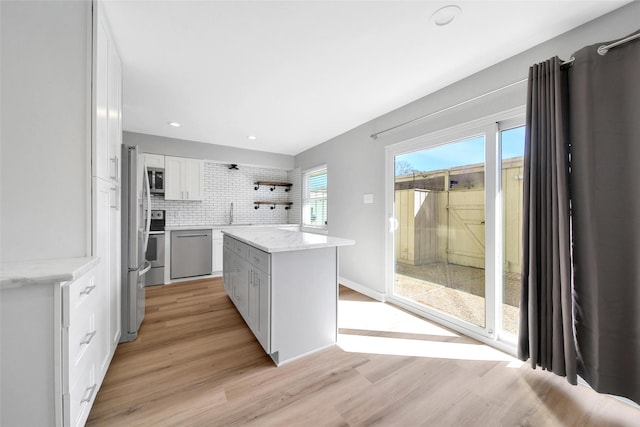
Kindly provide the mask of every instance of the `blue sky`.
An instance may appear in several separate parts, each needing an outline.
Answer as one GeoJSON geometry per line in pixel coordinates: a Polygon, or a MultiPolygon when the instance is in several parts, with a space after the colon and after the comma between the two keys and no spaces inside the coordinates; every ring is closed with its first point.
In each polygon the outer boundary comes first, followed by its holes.
{"type": "MultiPolygon", "coordinates": [[[[406,154],[402,155],[396,157],[396,162],[403,161],[408,162],[415,170],[425,172],[435,170],[446,169],[459,166],[481,163],[485,161],[484,144],[484,137],[476,137],[476,138],[448,144],[406,154]]],[[[508,130],[502,132],[502,158],[505,159],[515,157],[523,156],[524,152],[524,126],[508,130]]]]}

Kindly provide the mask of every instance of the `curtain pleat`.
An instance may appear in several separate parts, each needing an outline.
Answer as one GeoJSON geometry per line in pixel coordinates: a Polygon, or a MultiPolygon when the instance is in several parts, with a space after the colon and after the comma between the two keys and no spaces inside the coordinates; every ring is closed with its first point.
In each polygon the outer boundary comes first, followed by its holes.
{"type": "Polygon", "coordinates": [[[521,281],[520,328],[518,342],[518,355],[523,360],[530,359],[533,368],[538,366],[563,376],[572,384],[577,384],[575,344],[573,333],[573,314],[571,274],[569,186],[569,163],[567,113],[567,90],[566,73],[560,69],[559,58],[553,58],[548,61],[532,66],[529,71],[525,142],[524,173],[523,238],[523,259],[521,281]]]}

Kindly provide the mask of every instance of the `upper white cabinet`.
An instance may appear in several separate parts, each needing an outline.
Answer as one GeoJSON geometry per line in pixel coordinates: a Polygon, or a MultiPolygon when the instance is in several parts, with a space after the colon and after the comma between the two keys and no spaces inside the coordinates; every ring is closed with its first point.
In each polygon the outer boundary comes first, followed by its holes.
{"type": "Polygon", "coordinates": [[[165,156],[163,155],[154,154],[146,153],[144,156],[145,162],[145,166],[149,168],[157,168],[164,169],[165,167],[165,156]]]}
{"type": "Polygon", "coordinates": [[[165,156],[165,200],[197,200],[202,201],[204,198],[204,160],[165,156]]]}
{"type": "Polygon", "coordinates": [[[122,84],[121,61],[111,35],[103,13],[101,3],[97,3],[97,12],[94,18],[94,33],[95,37],[94,54],[94,132],[92,164],[92,175],[107,180],[118,183],[120,182],[122,130],[122,84]]]}

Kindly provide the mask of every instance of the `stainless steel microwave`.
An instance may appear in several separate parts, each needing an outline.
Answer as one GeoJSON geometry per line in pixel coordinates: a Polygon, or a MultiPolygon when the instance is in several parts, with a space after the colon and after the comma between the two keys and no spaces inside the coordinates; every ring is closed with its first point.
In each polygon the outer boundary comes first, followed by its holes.
{"type": "Polygon", "coordinates": [[[147,170],[149,182],[150,190],[150,194],[165,194],[164,177],[164,169],[158,168],[148,167],[147,170]]]}

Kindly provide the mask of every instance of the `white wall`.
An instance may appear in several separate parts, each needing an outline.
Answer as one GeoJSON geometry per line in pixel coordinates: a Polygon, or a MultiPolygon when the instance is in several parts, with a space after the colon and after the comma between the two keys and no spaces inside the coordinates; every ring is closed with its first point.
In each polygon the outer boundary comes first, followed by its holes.
{"type": "Polygon", "coordinates": [[[357,285],[364,286],[374,294],[383,294],[385,290],[385,240],[387,233],[387,211],[384,198],[384,159],[386,146],[457,124],[523,105],[526,101],[526,83],[521,83],[476,101],[386,134],[377,140],[370,139],[371,134],[493,91],[527,78],[529,66],[556,55],[567,60],[572,53],[587,45],[620,38],[637,30],[640,22],[640,2],[633,3],[534,48],[491,67],[439,91],[373,120],[296,156],[295,165],[302,170],[324,163],[328,164],[328,217],[329,234],[356,240],[356,246],[341,248],[340,276],[357,285]],[[363,204],[363,193],[374,193],[374,204],[363,204]]]}
{"type": "Polygon", "coordinates": [[[234,164],[290,170],[294,168],[294,156],[255,150],[242,149],[228,146],[204,143],[199,142],[131,132],[123,132],[123,143],[129,145],[140,145],[143,152],[193,158],[216,161],[222,163],[234,164]]]}
{"type": "Polygon", "coordinates": [[[0,208],[1,232],[0,260],[7,261],[85,256],[89,253],[90,165],[89,161],[90,139],[90,13],[90,2],[72,1],[2,1],[0,3],[1,25],[1,58],[0,208]]]}

